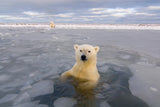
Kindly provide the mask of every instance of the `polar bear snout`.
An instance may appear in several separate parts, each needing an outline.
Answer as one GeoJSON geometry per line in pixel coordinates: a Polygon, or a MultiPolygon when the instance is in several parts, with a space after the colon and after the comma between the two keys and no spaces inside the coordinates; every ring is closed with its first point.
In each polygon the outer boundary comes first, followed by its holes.
{"type": "Polygon", "coordinates": [[[81,59],[82,61],[86,61],[87,59],[86,55],[81,55],[81,59]]]}

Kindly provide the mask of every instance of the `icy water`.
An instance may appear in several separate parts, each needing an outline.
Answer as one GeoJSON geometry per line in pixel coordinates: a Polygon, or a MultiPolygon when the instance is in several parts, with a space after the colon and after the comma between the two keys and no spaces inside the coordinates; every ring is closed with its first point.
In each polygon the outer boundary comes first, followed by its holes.
{"type": "Polygon", "coordinates": [[[146,30],[97,30],[59,29],[37,28],[0,28],[0,107],[160,107],[160,79],[159,77],[160,73],[160,36],[160,31],[146,30]],[[98,54],[98,69],[101,76],[98,86],[93,90],[85,92],[77,92],[72,84],[68,80],[64,83],[60,82],[59,79],[60,74],[71,68],[75,62],[73,44],[83,44],[85,43],[100,47],[100,50],[98,54]]]}

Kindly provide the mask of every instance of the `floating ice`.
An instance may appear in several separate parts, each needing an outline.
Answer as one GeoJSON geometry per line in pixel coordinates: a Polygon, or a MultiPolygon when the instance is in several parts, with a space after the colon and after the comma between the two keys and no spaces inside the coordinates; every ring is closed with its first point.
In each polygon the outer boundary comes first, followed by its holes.
{"type": "Polygon", "coordinates": [[[9,63],[10,61],[9,57],[3,57],[4,58],[0,59],[0,62],[3,63],[9,63]]]}
{"type": "Polygon", "coordinates": [[[11,66],[8,70],[8,72],[13,73],[17,73],[26,71],[28,68],[28,67],[24,65],[20,65],[19,63],[19,67],[17,63],[17,65],[11,66]]]}
{"type": "Polygon", "coordinates": [[[5,36],[10,36],[12,34],[10,33],[5,33],[5,36]]]}
{"type": "Polygon", "coordinates": [[[28,77],[31,77],[36,76],[34,75],[36,74],[32,73],[28,75],[30,76],[28,77]]]}
{"type": "Polygon", "coordinates": [[[124,55],[120,57],[123,59],[128,59],[132,56],[128,55],[124,55]]]}
{"type": "Polygon", "coordinates": [[[59,38],[55,36],[54,35],[53,39],[58,40],[59,38]]]}
{"type": "Polygon", "coordinates": [[[98,71],[102,73],[106,73],[109,68],[109,66],[104,64],[105,65],[102,65],[98,67],[98,71]]]}
{"type": "Polygon", "coordinates": [[[102,98],[106,98],[101,94],[96,94],[96,98],[101,99],[102,98]]]}
{"type": "Polygon", "coordinates": [[[104,101],[100,103],[100,107],[110,107],[110,105],[105,101],[104,101]]]}
{"type": "Polygon", "coordinates": [[[109,84],[105,83],[103,84],[103,88],[108,89],[112,88],[111,87],[109,84]]]}
{"type": "Polygon", "coordinates": [[[33,102],[29,102],[27,103],[19,104],[12,107],[48,107],[48,105],[44,105],[44,104],[37,105],[37,104],[33,102]]]}
{"type": "Polygon", "coordinates": [[[19,57],[18,60],[21,60],[27,63],[33,63],[33,61],[37,58],[34,56],[21,56],[23,57],[19,57]]]}
{"type": "Polygon", "coordinates": [[[158,68],[154,66],[148,66],[148,64],[141,65],[137,64],[138,65],[133,65],[130,67],[134,70],[135,69],[139,71],[135,72],[133,77],[129,79],[131,80],[129,82],[130,85],[130,89],[133,95],[134,95],[142,99],[152,107],[159,107],[159,95],[160,95],[158,90],[160,87],[159,85],[160,81],[159,76],[159,72],[156,71],[160,71],[160,68],[158,68]]]}
{"type": "Polygon", "coordinates": [[[0,103],[5,103],[11,101],[13,101],[17,96],[17,94],[9,94],[0,99],[0,103]]]}
{"type": "Polygon", "coordinates": [[[54,90],[53,85],[54,85],[53,81],[49,80],[43,80],[33,85],[32,88],[27,91],[31,97],[34,97],[47,94],[52,93],[53,93],[54,90]]]}
{"type": "Polygon", "coordinates": [[[13,47],[16,45],[13,43],[10,45],[13,47]]]}
{"type": "MultiPolygon", "coordinates": [[[[153,107],[159,107],[160,103],[159,101],[160,97],[160,84],[159,86],[160,81],[159,76],[160,72],[160,67],[158,68],[156,67],[160,65],[160,62],[158,58],[154,59],[154,55],[157,55],[159,58],[159,48],[160,40],[159,35],[160,31],[146,30],[144,31],[139,29],[153,29],[152,27],[160,29],[159,27],[145,25],[125,26],[100,25],[100,26],[94,25],[90,26],[86,25],[77,26],[69,25],[57,25],[55,29],[45,30],[50,25],[27,25],[27,28],[25,25],[21,26],[14,25],[12,26],[8,25],[4,27],[3,25],[0,29],[0,68],[0,89],[1,101],[6,98],[7,98],[9,94],[14,93],[18,94],[16,98],[14,99],[15,107],[19,106],[20,107],[26,106],[28,107],[32,106],[36,107],[42,106],[29,101],[32,96],[44,95],[48,93],[53,92],[53,82],[47,85],[44,79],[53,79],[57,78],[59,74],[69,69],[73,66],[74,61],[74,52],[73,45],[77,43],[82,44],[86,42],[84,40],[88,39],[86,43],[95,43],[92,45],[97,45],[101,47],[98,57],[98,70],[101,72],[106,73],[110,66],[110,65],[104,63],[110,63],[118,65],[126,65],[135,68],[133,76],[130,80],[131,81],[129,85],[132,93],[136,96],[140,98],[153,107]],[[98,29],[123,29],[125,28],[133,30],[80,30],[83,29],[98,29]],[[150,59],[148,56],[143,57],[144,54],[153,55],[150,59]],[[153,59],[155,66],[149,65],[153,59]],[[18,33],[19,36],[15,37],[18,33]],[[125,48],[124,50],[119,48],[125,48]],[[125,50],[127,47],[127,51],[125,50]],[[131,51],[135,50],[135,52],[131,51]],[[77,30],[70,30],[75,29],[77,30]]],[[[102,88],[108,89],[111,86],[104,84],[102,88]]],[[[67,101],[71,98],[60,98],[63,100],[62,103],[67,101]]],[[[57,99],[55,103],[58,107],[60,101],[57,99]],[[58,104],[56,103],[58,100],[58,104]]],[[[100,104],[106,107],[106,103],[105,101],[100,104]]],[[[124,71],[125,69],[114,68],[114,69],[124,71]]],[[[99,94],[99,95],[95,96],[99,98],[104,97],[99,94]]],[[[4,107],[3,104],[0,104],[0,106],[4,107]]],[[[11,100],[12,98],[15,96],[11,96],[11,100]]]]}
{"type": "Polygon", "coordinates": [[[35,103],[29,102],[27,103],[19,104],[12,107],[38,107],[35,103]]]}
{"type": "Polygon", "coordinates": [[[65,97],[64,97],[57,99],[54,103],[54,107],[73,107],[76,103],[76,101],[74,99],[65,97]]]}
{"type": "Polygon", "coordinates": [[[152,66],[154,65],[147,62],[137,62],[137,64],[142,65],[152,66]]]}
{"type": "Polygon", "coordinates": [[[0,83],[1,81],[5,81],[9,80],[10,76],[5,74],[1,75],[0,76],[0,83]]]}
{"type": "Polygon", "coordinates": [[[58,49],[57,47],[57,51],[60,51],[59,47],[58,49]]]}
{"type": "Polygon", "coordinates": [[[31,85],[27,85],[23,87],[19,90],[23,91],[29,89],[33,88],[32,87],[31,85]]]}
{"type": "Polygon", "coordinates": [[[0,33],[0,37],[3,36],[3,33],[0,33]]]}
{"type": "Polygon", "coordinates": [[[0,65],[0,70],[4,67],[0,65]]]}
{"type": "Polygon", "coordinates": [[[0,51],[7,49],[6,47],[2,47],[1,46],[0,51]]]}
{"type": "Polygon", "coordinates": [[[150,90],[155,91],[153,92],[157,92],[159,90],[157,88],[151,87],[150,86],[150,90]]]}
{"type": "Polygon", "coordinates": [[[9,90],[13,88],[16,88],[22,86],[26,83],[26,79],[18,78],[14,75],[15,76],[14,80],[12,75],[12,81],[6,82],[7,83],[1,86],[1,87],[3,90],[1,91],[5,90],[3,91],[9,90]]]}
{"type": "Polygon", "coordinates": [[[13,104],[15,105],[24,103],[32,101],[31,100],[30,95],[26,92],[24,93],[23,93],[17,96],[15,99],[13,104]]]}

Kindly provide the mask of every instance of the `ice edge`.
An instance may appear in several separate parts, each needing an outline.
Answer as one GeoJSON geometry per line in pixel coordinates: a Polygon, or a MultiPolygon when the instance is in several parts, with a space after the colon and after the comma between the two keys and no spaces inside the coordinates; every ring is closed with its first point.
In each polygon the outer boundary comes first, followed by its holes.
{"type": "MultiPolygon", "coordinates": [[[[134,30],[160,30],[160,24],[55,24],[56,27],[54,28],[59,29],[119,29],[134,30]]],[[[0,28],[6,27],[11,28],[22,28],[20,27],[25,28],[50,28],[50,25],[48,24],[0,24],[0,28]]]]}

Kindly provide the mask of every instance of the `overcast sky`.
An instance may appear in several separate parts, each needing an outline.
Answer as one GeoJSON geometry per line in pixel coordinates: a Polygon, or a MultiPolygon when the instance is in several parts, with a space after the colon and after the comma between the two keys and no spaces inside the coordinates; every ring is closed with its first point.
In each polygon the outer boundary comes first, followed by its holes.
{"type": "Polygon", "coordinates": [[[101,24],[133,24],[131,23],[140,24],[160,24],[160,0],[0,0],[0,23],[48,23],[52,21],[56,23],[82,23],[101,24]]]}

